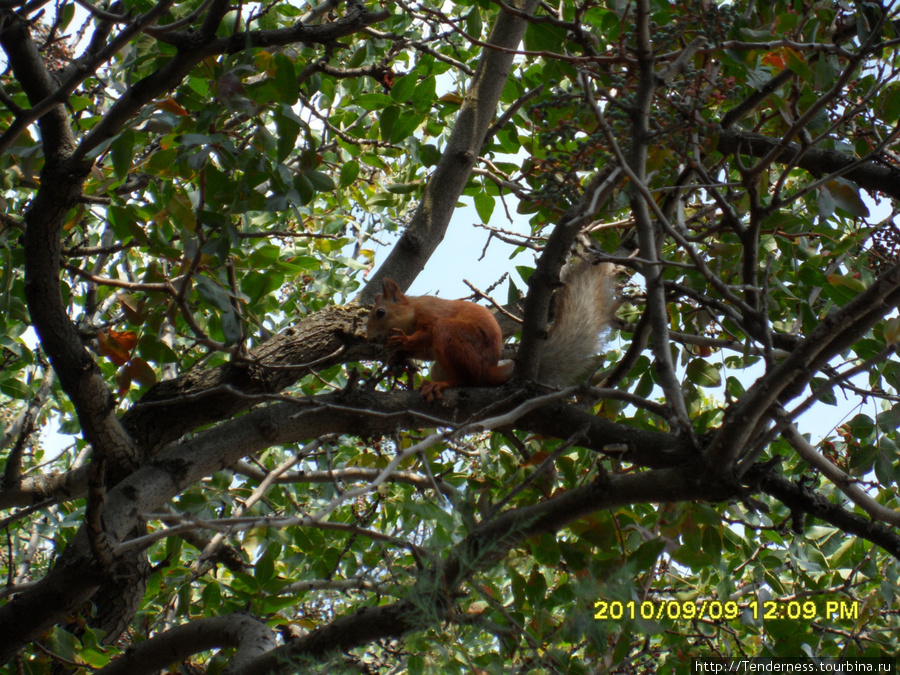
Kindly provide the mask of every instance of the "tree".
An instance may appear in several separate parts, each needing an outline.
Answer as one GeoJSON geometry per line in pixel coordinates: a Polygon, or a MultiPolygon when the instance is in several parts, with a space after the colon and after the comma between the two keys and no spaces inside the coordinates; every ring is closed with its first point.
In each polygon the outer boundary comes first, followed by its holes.
{"type": "Polygon", "coordinates": [[[88,18],[79,29],[75,3],[2,3],[2,266],[3,533],[0,656],[21,671],[153,672],[170,666],[242,673],[295,671],[551,672],[688,672],[690,656],[882,656],[898,653],[898,425],[900,264],[894,202],[899,198],[896,7],[861,2],[854,13],[831,3],[540,3],[535,0],[392,4],[329,0],[309,9],[281,0],[262,5],[206,0],[119,1],[104,7],[77,0],[88,18]],[[366,309],[386,277],[407,288],[445,236],[506,246],[518,265],[500,305],[518,375],[504,388],[461,388],[430,404],[377,367],[384,350],[364,340],[366,309]],[[608,348],[592,378],[575,388],[550,390],[528,382],[563,263],[576,247],[621,268],[622,303],[608,348]],[[471,198],[484,230],[449,223],[461,197],[471,198]],[[54,457],[39,430],[51,423],[76,440],[54,457]],[[811,411],[834,419],[811,436],[800,432],[811,411]],[[387,259],[374,269],[373,246],[399,233],[387,259]],[[497,225],[501,211],[529,232],[497,225]]]}

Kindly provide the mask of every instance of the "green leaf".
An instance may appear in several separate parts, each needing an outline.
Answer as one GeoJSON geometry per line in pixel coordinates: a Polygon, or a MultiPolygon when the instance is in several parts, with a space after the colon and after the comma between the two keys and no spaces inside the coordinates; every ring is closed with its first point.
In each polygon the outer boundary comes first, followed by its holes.
{"type": "Polygon", "coordinates": [[[563,52],[567,37],[566,31],[563,27],[553,25],[549,23],[529,23],[525,34],[524,41],[526,50],[541,52],[553,52],[558,53],[563,52]]]}
{"type": "Polygon", "coordinates": [[[285,274],[269,269],[265,272],[255,270],[247,273],[241,281],[241,290],[248,297],[248,301],[251,305],[255,304],[263,297],[279,289],[284,282],[285,274]]]}
{"type": "Polygon", "coordinates": [[[110,147],[114,171],[117,178],[124,179],[131,169],[132,159],[134,153],[135,135],[131,129],[127,129],[114,140],[110,147]]]}
{"type": "Polygon", "coordinates": [[[413,92],[416,88],[418,83],[418,75],[415,73],[411,73],[396,79],[390,91],[390,98],[398,102],[404,102],[409,99],[413,92]]]}
{"type": "Polygon", "coordinates": [[[882,484],[896,484],[900,478],[900,466],[897,462],[898,450],[897,444],[889,437],[880,438],[878,451],[874,467],[875,475],[882,484]]]}
{"type": "Polygon", "coordinates": [[[51,643],[56,654],[70,661],[74,661],[77,652],[80,651],[81,644],[77,638],[71,633],[61,628],[57,627],[53,629],[51,643]]]}
{"type": "Polygon", "coordinates": [[[6,377],[0,381],[0,392],[14,399],[27,400],[32,396],[33,392],[31,388],[14,377],[6,377]]]}
{"type": "Polygon", "coordinates": [[[282,99],[285,104],[289,106],[296,104],[299,98],[299,86],[296,71],[293,61],[282,52],[277,52],[274,57],[276,83],[280,92],[282,93],[282,99]]]}
{"type": "Polygon", "coordinates": [[[539,536],[537,539],[532,541],[532,549],[536,560],[542,564],[552,567],[557,567],[561,559],[561,551],[555,536],[545,534],[539,536]]]}
{"type": "Polygon", "coordinates": [[[222,311],[232,311],[231,301],[224,289],[212,280],[205,276],[200,275],[194,278],[195,284],[200,295],[216,308],[222,311]]]}
{"type": "Polygon", "coordinates": [[[861,198],[858,187],[848,181],[838,178],[839,179],[828,180],[824,187],[833,198],[837,206],[841,208],[852,216],[859,218],[867,218],[869,215],[869,210],[861,198]]]}
{"type": "Polygon", "coordinates": [[[10,351],[14,356],[21,357],[23,353],[23,346],[19,341],[7,335],[0,335],[0,347],[10,351]]]}
{"type": "Polygon", "coordinates": [[[495,198],[487,193],[486,191],[480,191],[473,196],[474,204],[482,223],[488,224],[489,222],[495,207],[495,198]]]}
{"type": "Polygon", "coordinates": [[[875,430],[875,421],[869,416],[861,413],[854,416],[847,424],[850,431],[853,436],[861,440],[866,440],[871,437],[875,430]]]}
{"type": "Polygon", "coordinates": [[[411,135],[424,120],[423,116],[416,113],[408,112],[403,112],[396,121],[393,126],[390,136],[390,143],[398,143],[411,135]]]}
{"type": "Polygon", "coordinates": [[[900,426],[900,404],[895,404],[891,409],[877,413],[876,420],[878,426],[883,433],[891,433],[896,431],[900,426]]]}
{"type": "Polygon", "coordinates": [[[480,9],[476,4],[466,16],[465,27],[466,25],[466,32],[471,36],[477,39],[482,35],[483,25],[480,9]]]}
{"type": "Polygon", "coordinates": [[[358,177],[360,170],[359,162],[352,160],[343,164],[340,171],[339,185],[342,189],[348,187],[354,183],[358,177]]]}
{"type": "Polygon", "coordinates": [[[337,187],[333,180],[328,174],[314,170],[308,170],[303,172],[305,177],[309,180],[311,184],[317,191],[324,192],[329,192],[335,190],[337,187]]]}
{"type": "Polygon", "coordinates": [[[186,147],[200,146],[204,146],[217,143],[222,141],[223,137],[217,134],[209,135],[194,133],[187,133],[180,136],[179,140],[181,144],[186,147]]]}
{"type": "Polygon", "coordinates": [[[709,363],[703,359],[695,358],[687,365],[686,372],[689,381],[701,387],[717,387],[721,385],[721,375],[719,369],[714,365],[709,363]]]}
{"type": "Polygon", "coordinates": [[[641,571],[651,569],[655,564],[665,547],[665,541],[659,538],[642,543],[629,557],[629,563],[635,569],[641,571]]]}
{"type": "Polygon", "coordinates": [[[384,187],[387,191],[393,194],[413,194],[421,188],[421,183],[405,183],[403,184],[390,184],[384,187]]]}
{"type": "Polygon", "coordinates": [[[381,93],[369,93],[354,97],[351,101],[345,103],[358,106],[369,111],[381,110],[390,106],[394,103],[393,99],[389,96],[381,93]]]}
{"type": "Polygon", "coordinates": [[[60,21],[57,30],[66,31],[75,14],[75,3],[66,3],[63,8],[62,12],[60,14],[60,21]]]}
{"type": "Polygon", "coordinates": [[[398,119],[400,114],[400,106],[390,106],[382,111],[381,115],[379,117],[379,129],[382,140],[390,141],[393,133],[394,126],[398,119]]]}
{"type": "Polygon", "coordinates": [[[251,252],[249,259],[250,264],[258,269],[263,269],[268,268],[277,262],[281,255],[281,247],[271,244],[266,244],[258,247],[251,252]]]}
{"type": "Polygon", "coordinates": [[[277,135],[277,144],[276,159],[280,162],[284,161],[295,149],[301,126],[290,109],[286,105],[277,107],[273,116],[275,123],[277,135]]]}
{"type": "Polygon", "coordinates": [[[425,671],[425,660],[421,655],[415,654],[411,654],[407,659],[407,664],[406,669],[409,675],[422,675],[425,671]]]}
{"type": "Polygon", "coordinates": [[[367,55],[367,44],[365,44],[356,50],[347,63],[347,67],[352,68],[358,67],[364,63],[367,55]]]}
{"type": "Polygon", "coordinates": [[[887,86],[876,99],[876,104],[874,108],[884,122],[892,125],[900,119],[900,83],[895,82],[887,86]]]}
{"type": "Polygon", "coordinates": [[[147,168],[152,171],[159,174],[167,173],[171,170],[178,153],[177,149],[172,148],[158,150],[152,153],[146,164],[147,168]]]}
{"type": "Polygon", "coordinates": [[[223,335],[224,335],[226,344],[230,345],[239,343],[243,336],[242,325],[240,319],[233,308],[229,307],[227,311],[223,311],[221,318],[223,335]]]}
{"type": "Polygon", "coordinates": [[[411,104],[415,110],[421,113],[425,113],[431,110],[435,103],[436,99],[436,79],[433,75],[423,79],[416,87],[411,97],[411,104]]]}
{"type": "Polygon", "coordinates": [[[108,651],[87,648],[80,650],[79,657],[87,664],[95,668],[100,668],[108,664],[112,655],[108,651]]]}
{"type": "Polygon", "coordinates": [[[827,276],[828,281],[832,288],[840,288],[849,289],[850,295],[846,296],[851,299],[860,293],[866,290],[866,285],[859,279],[849,275],[843,274],[832,274],[827,276]]]}
{"type": "Polygon", "coordinates": [[[441,157],[440,151],[432,144],[426,144],[419,147],[419,156],[425,166],[428,167],[435,166],[439,161],[441,157]]]}
{"type": "Polygon", "coordinates": [[[304,173],[296,175],[293,179],[293,184],[299,198],[301,205],[306,205],[315,197],[316,191],[309,177],[304,173]]]}
{"type": "Polygon", "coordinates": [[[832,56],[823,54],[816,60],[815,69],[814,83],[817,90],[822,91],[829,89],[832,87],[837,76],[840,71],[840,67],[832,56]]]}
{"type": "Polygon", "coordinates": [[[272,559],[267,552],[267,553],[261,556],[254,567],[254,573],[258,581],[262,584],[266,584],[275,575],[275,567],[272,559]]]}

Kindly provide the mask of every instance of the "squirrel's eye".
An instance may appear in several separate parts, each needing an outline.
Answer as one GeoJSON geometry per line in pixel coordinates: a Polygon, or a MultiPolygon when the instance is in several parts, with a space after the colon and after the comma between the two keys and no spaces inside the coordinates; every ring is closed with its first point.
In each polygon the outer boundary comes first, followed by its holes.
{"type": "Polygon", "coordinates": [[[378,308],[375,313],[376,318],[381,318],[385,316],[386,312],[385,308],[378,308]]]}

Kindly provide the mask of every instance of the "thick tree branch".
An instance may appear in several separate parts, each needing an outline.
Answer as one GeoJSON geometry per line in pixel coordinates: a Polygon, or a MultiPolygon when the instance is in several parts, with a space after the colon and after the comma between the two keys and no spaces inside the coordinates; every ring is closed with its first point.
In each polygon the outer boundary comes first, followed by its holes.
{"type": "MultiPolygon", "coordinates": [[[[838,172],[845,178],[852,181],[868,192],[873,193],[880,192],[900,200],[900,168],[887,166],[873,162],[866,162],[853,168],[848,168],[859,162],[857,157],[834,150],[804,148],[795,142],[785,146],[778,158],[779,162],[795,165],[818,177],[838,172]]],[[[781,141],[759,134],[724,129],[718,136],[717,149],[724,154],[744,154],[754,157],[763,157],[781,145],[781,141]]]]}
{"type": "Polygon", "coordinates": [[[130,439],[122,428],[116,415],[114,400],[96,363],[84,347],[77,329],[69,317],[60,292],[59,277],[61,246],[60,233],[68,210],[75,203],[89,166],[59,158],[67,152],[62,146],[45,150],[48,160],[42,172],[42,186],[25,216],[27,225],[25,240],[25,293],[33,325],[66,393],[74,403],[86,439],[100,452],[104,452],[122,467],[134,461],[135,453],[130,439]]]}
{"type": "Polygon", "coordinates": [[[273,631],[261,621],[245,614],[229,614],[223,616],[199,619],[171,629],[151,639],[134,644],[120,657],[107,666],[96,671],[94,675],[141,675],[159,672],[169,666],[201,652],[217,648],[236,647],[237,653],[232,660],[232,667],[237,667],[273,649],[276,643],[273,631]]]}
{"type": "Polygon", "coordinates": [[[764,470],[761,465],[757,465],[752,472],[748,473],[747,479],[758,486],[763,492],[773,497],[793,511],[812,516],[832,525],[846,533],[861,537],[879,546],[896,558],[900,558],[900,535],[882,522],[870,520],[851,512],[810,488],[787,479],[782,476],[764,470]]]}
{"type": "Polygon", "coordinates": [[[134,406],[125,413],[122,422],[133,436],[142,440],[144,452],[149,452],[179,438],[186,432],[219,420],[227,419],[256,405],[293,384],[308,373],[339,363],[376,358],[378,349],[365,343],[363,326],[369,310],[355,305],[331,307],[304,319],[295,326],[288,328],[253,350],[247,358],[233,361],[221,367],[190,372],[178,378],[157,384],[134,406]],[[167,422],[163,425],[158,422],[163,419],[167,422]]]}
{"type": "MultiPolygon", "coordinates": [[[[417,392],[378,393],[364,390],[332,394],[289,403],[275,403],[255,409],[235,420],[228,420],[200,434],[189,444],[184,442],[171,446],[182,448],[181,452],[208,452],[218,458],[212,472],[230,466],[245,456],[278,444],[290,444],[332,433],[353,433],[368,437],[388,435],[399,429],[416,429],[424,426],[454,428],[463,420],[474,419],[513,408],[522,397],[518,389],[483,388],[449,391],[444,406],[439,408],[423,401],[417,392]]],[[[676,466],[695,455],[686,441],[667,434],[616,424],[605,418],[594,415],[575,404],[559,402],[525,414],[515,426],[550,437],[567,438],[573,429],[585,428],[581,445],[598,452],[610,452],[620,459],[639,466],[658,468],[676,466]]],[[[25,506],[52,496],[66,499],[82,496],[87,488],[87,468],[82,468],[63,475],[56,481],[25,478],[18,489],[0,492],[0,507],[25,506]]],[[[257,404],[266,399],[261,397],[248,399],[257,404]]],[[[246,404],[249,400],[227,393],[246,404]]],[[[193,406],[201,407],[206,404],[200,399],[193,406]]],[[[213,391],[211,397],[225,394],[213,391]]],[[[180,407],[191,407],[181,400],[180,407]]]]}

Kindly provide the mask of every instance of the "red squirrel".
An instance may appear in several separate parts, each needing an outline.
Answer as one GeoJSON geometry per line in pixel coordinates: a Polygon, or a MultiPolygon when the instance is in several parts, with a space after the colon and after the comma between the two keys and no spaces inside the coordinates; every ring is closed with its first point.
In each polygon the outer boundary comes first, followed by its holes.
{"type": "MultiPolygon", "coordinates": [[[[424,381],[420,391],[425,400],[441,399],[443,389],[466,386],[498,386],[509,380],[513,372],[513,362],[499,364],[503,336],[496,319],[486,308],[467,301],[444,299],[432,296],[406,296],[392,279],[384,279],[382,293],[377,295],[367,323],[367,340],[384,343],[400,359],[435,360],[431,373],[432,381],[424,381]]],[[[568,265],[563,272],[564,287],[558,292],[554,321],[540,355],[538,382],[557,386],[568,384],[578,379],[590,365],[599,345],[599,336],[608,326],[617,305],[610,265],[582,263],[568,265]]]]}

